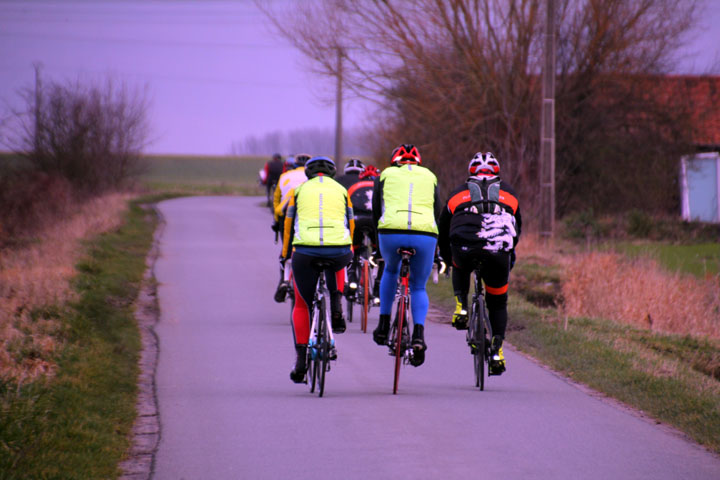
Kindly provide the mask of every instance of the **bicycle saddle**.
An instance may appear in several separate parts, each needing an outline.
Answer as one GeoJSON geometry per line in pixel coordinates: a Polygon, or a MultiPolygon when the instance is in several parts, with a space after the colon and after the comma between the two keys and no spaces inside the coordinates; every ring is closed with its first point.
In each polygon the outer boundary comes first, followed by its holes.
{"type": "Polygon", "coordinates": [[[314,259],[312,262],[313,267],[317,269],[318,270],[324,270],[328,269],[333,266],[334,266],[334,262],[332,260],[328,260],[319,258],[318,259],[314,259]]]}
{"type": "Polygon", "coordinates": [[[397,249],[397,253],[401,255],[407,254],[411,256],[415,255],[417,251],[413,248],[407,247],[401,247],[397,249]]]}

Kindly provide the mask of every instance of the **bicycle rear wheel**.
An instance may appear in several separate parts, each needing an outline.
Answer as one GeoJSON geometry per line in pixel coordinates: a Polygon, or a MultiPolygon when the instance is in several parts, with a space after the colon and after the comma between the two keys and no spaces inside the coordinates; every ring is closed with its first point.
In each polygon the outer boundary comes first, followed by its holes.
{"type": "Polygon", "coordinates": [[[369,280],[369,262],[367,259],[363,259],[362,271],[361,276],[361,281],[363,296],[362,302],[361,317],[361,329],[365,334],[367,331],[367,324],[369,308],[369,291],[370,287],[369,280]]]}
{"type": "Polygon", "coordinates": [[[472,309],[470,313],[470,322],[468,326],[468,341],[473,358],[473,369],[475,373],[475,386],[482,390],[485,385],[485,366],[483,362],[483,357],[485,350],[485,336],[482,332],[482,319],[480,318],[477,300],[473,300],[472,309]]]}
{"type": "Polygon", "coordinates": [[[308,349],[308,379],[311,393],[315,393],[315,388],[318,378],[320,359],[320,344],[321,338],[319,334],[319,326],[321,322],[320,309],[315,304],[311,325],[313,324],[317,326],[315,332],[311,332],[311,344],[308,349]]]}
{"type": "Polygon", "coordinates": [[[328,369],[328,365],[330,353],[330,338],[326,316],[327,314],[325,296],[320,306],[321,310],[318,327],[318,339],[319,343],[317,367],[318,380],[319,396],[322,397],[324,393],[325,381],[326,373],[328,369]]]}
{"type": "Polygon", "coordinates": [[[313,358],[317,355],[313,353],[315,348],[314,346],[308,348],[307,357],[307,361],[308,369],[307,373],[308,377],[308,383],[310,388],[310,392],[313,393],[315,389],[316,380],[315,367],[316,360],[313,358]]]}
{"type": "Polygon", "coordinates": [[[479,373],[479,383],[478,385],[481,391],[484,390],[484,383],[486,376],[485,371],[485,367],[489,359],[489,351],[490,347],[488,341],[488,328],[489,320],[487,315],[487,311],[485,306],[484,299],[481,298],[477,300],[478,313],[477,317],[478,323],[477,335],[479,336],[478,341],[478,346],[479,350],[476,352],[475,359],[479,373]]]}
{"type": "Polygon", "coordinates": [[[396,322],[395,359],[394,377],[393,390],[393,394],[397,394],[401,364],[404,353],[404,331],[406,330],[407,318],[407,306],[404,298],[401,298],[398,302],[396,322]]]}

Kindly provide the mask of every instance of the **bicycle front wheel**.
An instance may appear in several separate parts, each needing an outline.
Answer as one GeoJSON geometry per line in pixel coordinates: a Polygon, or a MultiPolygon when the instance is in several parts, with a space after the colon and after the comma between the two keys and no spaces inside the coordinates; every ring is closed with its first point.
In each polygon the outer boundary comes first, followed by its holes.
{"type": "Polygon", "coordinates": [[[324,296],[320,308],[320,315],[318,327],[318,352],[317,369],[319,396],[322,397],[324,393],[325,381],[326,373],[328,369],[328,365],[330,353],[331,343],[328,327],[327,311],[326,306],[326,299],[324,296]]]}

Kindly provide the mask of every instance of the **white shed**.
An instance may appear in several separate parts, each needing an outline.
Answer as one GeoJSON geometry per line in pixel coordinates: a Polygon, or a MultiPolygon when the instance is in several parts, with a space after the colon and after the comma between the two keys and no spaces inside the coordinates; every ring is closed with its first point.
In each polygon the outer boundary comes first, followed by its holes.
{"type": "Polygon", "coordinates": [[[720,152],[702,153],[686,156],[681,159],[680,185],[681,191],[681,212],[683,220],[716,223],[720,223],[720,152]]]}

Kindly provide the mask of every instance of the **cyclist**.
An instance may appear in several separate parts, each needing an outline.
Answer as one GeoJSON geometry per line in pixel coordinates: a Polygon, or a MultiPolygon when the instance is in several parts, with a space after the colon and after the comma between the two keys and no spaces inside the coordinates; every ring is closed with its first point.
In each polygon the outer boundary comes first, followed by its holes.
{"type": "Polygon", "coordinates": [[[353,207],[356,228],[354,238],[354,262],[358,261],[357,256],[362,253],[358,247],[362,244],[362,229],[369,231],[373,249],[372,256],[378,264],[378,271],[371,294],[373,303],[380,304],[380,285],[384,268],[384,262],[378,247],[377,233],[376,224],[372,217],[372,193],[376,179],[380,177],[380,172],[372,165],[367,165],[359,176],[360,181],[352,186],[349,190],[349,194],[353,203],[353,207]]]}
{"type": "Polygon", "coordinates": [[[498,375],[505,371],[505,361],[502,348],[507,322],[507,295],[510,270],[514,263],[515,255],[514,250],[520,237],[522,221],[517,196],[513,188],[499,178],[500,164],[492,153],[477,152],[469,162],[468,169],[469,178],[452,192],[440,218],[440,248],[442,256],[453,265],[452,280],[456,304],[451,324],[459,330],[467,329],[467,300],[470,287],[470,276],[478,260],[482,261],[482,279],[485,284],[487,306],[493,334],[491,341],[491,359],[489,363],[490,374],[498,375]]]}
{"type": "Polygon", "coordinates": [[[347,189],[352,202],[355,221],[355,231],[353,241],[354,256],[348,274],[348,279],[344,293],[349,296],[354,295],[358,280],[355,273],[357,263],[361,254],[360,249],[363,237],[363,231],[371,232],[372,243],[376,244],[374,232],[374,223],[372,217],[372,191],[374,184],[372,178],[361,181],[360,176],[365,169],[364,163],[358,159],[351,158],[344,168],[344,174],[336,180],[347,189]]]}
{"type": "Polygon", "coordinates": [[[282,173],[284,173],[290,170],[292,170],[296,167],[295,160],[295,156],[291,154],[287,156],[283,165],[283,169],[282,173]]]}
{"type": "MultiPolygon", "coordinates": [[[[284,173],[280,176],[274,196],[274,222],[272,226],[273,231],[280,234],[282,237],[286,209],[292,190],[302,183],[307,180],[305,172],[305,163],[311,157],[306,154],[296,154],[294,160],[295,168],[284,173]]],[[[276,289],[274,300],[279,303],[284,302],[289,288],[288,276],[285,272],[285,262],[282,261],[280,271],[280,281],[276,289]]]]}
{"type": "Polygon", "coordinates": [[[373,334],[374,341],[380,345],[386,345],[390,324],[390,318],[400,267],[401,256],[397,251],[401,246],[416,249],[410,261],[410,276],[411,310],[414,327],[412,335],[413,365],[418,366],[424,362],[426,346],[424,338],[424,325],[429,303],[425,286],[430,275],[435,257],[438,230],[437,221],[442,206],[438,199],[437,179],[429,169],[421,166],[421,157],[415,145],[403,144],[392,150],[391,167],[384,169],[375,185],[373,196],[373,216],[377,224],[380,250],[385,261],[385,270],[380,287],[380,317],[378,325],[373,334]]]}
{"type": "Polygon", "coordinates": [[[342,313],[342,290],[345,268],[352,258],[351,243],[354,226],[352,205],[345,188],[333,179],[336,169],[334,162],[329,157],[317,156],[307,161],[305,169],[308,180],[291,191],[285,222],[282,257],[287,260],[292,250],[292,267],[295,289],[295,303],[292,314],[292,319],[297,359],[290,376],[295,383],[303,383],[307,368],[306,357],[310,325],[310,310],[319,274],[313,266],[317,258],[332,262],[332,266],[326,273],[328,288],[331,293],[331,321],[333,333],[345,332],[346,326],[342,313]]]}
{"type": "Polygon", "coordinates": [[[264,171],[264,175],[260,175],[265,179],[262,183],[266,186],[266,195],[268,200],[267,204],[270,206],[273,193],[272,189],[274,189],[283,171],[284,164],[281,156],[279,153],[275,153],[272,157],[272,159],[265,164],[264,171]]]}

